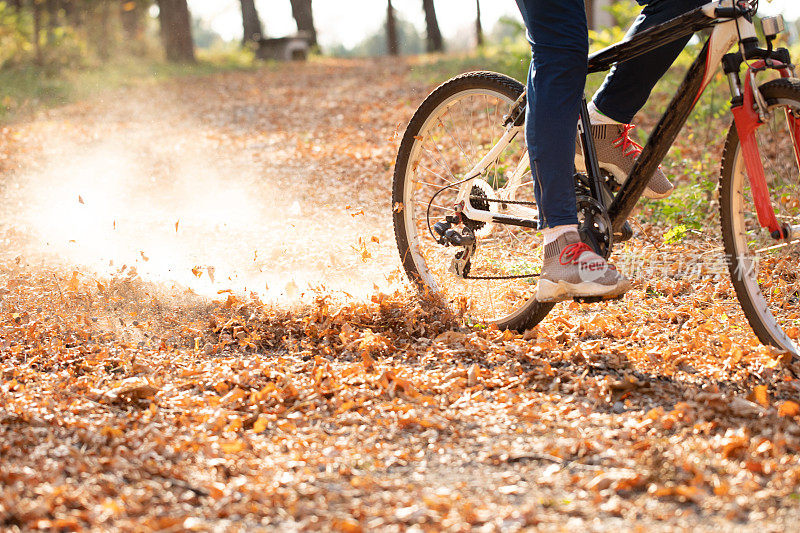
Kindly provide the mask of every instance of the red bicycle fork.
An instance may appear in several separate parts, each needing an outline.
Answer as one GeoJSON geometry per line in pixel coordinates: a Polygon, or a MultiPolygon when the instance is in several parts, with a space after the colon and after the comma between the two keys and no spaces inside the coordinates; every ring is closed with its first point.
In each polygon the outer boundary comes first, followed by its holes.
{"type": "MultiPolygon", "coordinates": [[[[748,69],[744,86],[742,104],[732,108],[743,157],[760,226],[767,228],[775,240],[788,239],[791,233],[791,227],[787,224],[780,224],[777,219],[771,201],[763,164],[755,134],[757,129],[764,124],[755,92],[755,73],[767,69],[766,61],[760,60],[753,63],[748,69]]],[[[800,120],[788,108],[786,112],[797,164],[800,172],[800,120]]],[[[791,77],[791,71],[781,64],[778,68],[783,78],[791,77]]]]}

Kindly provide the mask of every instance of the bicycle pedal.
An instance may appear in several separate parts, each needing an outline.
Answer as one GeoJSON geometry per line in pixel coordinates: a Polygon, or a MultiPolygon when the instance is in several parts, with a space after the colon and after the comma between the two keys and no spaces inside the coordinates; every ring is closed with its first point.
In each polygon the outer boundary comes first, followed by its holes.
{"type": "Polygon", "coordinates": [[[585,304],[598,303],[604,301],[604,298],[600,296],[579,296],[577,297],[573,297],[573,301],[578,303],[585,304]]]}
{"type": "Polygon", "coordinates": [[[620,233],[614,233],[614,239],[615,243],[625,242],[629,240],[633,237],[634,233],[633,229],[628,220],[624,224],[620,233]]]}
{"type": "Polygon", "coordinates": [[[604,302],[612,301],[617,300],[622,300],[625,294],[621,294],[616,296],[611,297],[597,296],[573,297],[573,301],[584,304],[588,304],[604,302]]]}

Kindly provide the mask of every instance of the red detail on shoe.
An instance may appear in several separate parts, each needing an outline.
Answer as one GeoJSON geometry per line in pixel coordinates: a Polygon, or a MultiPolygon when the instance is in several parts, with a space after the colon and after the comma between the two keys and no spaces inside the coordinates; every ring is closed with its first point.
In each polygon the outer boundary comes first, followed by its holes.
{"type": "Polygon", "coordinates": [[[622,130],[619,137],[612,142],[615,146],[621,147],[624,155],[628,155],[636,158],[641,154],[643,147],[629,137],[630,133],[637,126],[630,124],[622,124],[622,130]]]}
{"type": "Polygon", "coordinates": [[[562,265],[567,265],[571,263],[576,263],[583,252],[593,252],[592,248],[583,242],[577,242],[564,247],[559,256],[559,263],[562,265]]]}

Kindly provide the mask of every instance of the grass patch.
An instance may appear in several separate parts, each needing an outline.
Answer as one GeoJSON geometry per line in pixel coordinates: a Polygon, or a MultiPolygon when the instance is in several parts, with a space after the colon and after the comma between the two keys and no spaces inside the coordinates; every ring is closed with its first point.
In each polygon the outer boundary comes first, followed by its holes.
{"type": "Polygon", "coordinates": [[[252,52],[244,51],[217,53],[199,51],[196,64],[174,64],[147,58],[125,57],[99,66],[88,68],[69,68],[55,69],[51,67],[23,66],[12,67],[0,70],[0,86],[2,90],[0,98],[0,121],[11,122],[41,110],[88,98],[106,91],[143,84],[159,82],[173,78],[210,75],[228,71],[256,69],[260,64],[254,61],[252,52]]]}
{"type": "Polygon", "coordinates": [[[419,57],[411,72],[412,78],[433,85],[438,84],[454,76],[467,72],[480,70],[499,72],[512,77],[524,83],[526,79],[530,57],[530,47],[525,43],[509,43],[499,46],[487,46],[467,54],[427,55],[419,57]]]}
{"type": "Polygon", "coordinates": [[[716,217],[718,204],[715,200],[716,182],[706,178],[691,182],[678,184],[668,198],[657,200],[651,200],[644,198],[640,201],[650,223],[658,225],[672,226],[676,232],[669,236],[679,242],[688,230],[699,230],[707,226],[716,217]]]}

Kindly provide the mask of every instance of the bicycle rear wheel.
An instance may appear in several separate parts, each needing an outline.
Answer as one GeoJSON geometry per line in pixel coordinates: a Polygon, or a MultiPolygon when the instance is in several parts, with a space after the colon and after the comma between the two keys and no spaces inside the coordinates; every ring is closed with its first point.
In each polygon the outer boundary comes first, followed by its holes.
{"type": "MultiPolygon", "coordinates": [[[[401,143],[395,166],[393,185],[394,228],[400,257],[407,274],[420,290],[437,292],[454,311],[463,313],[467,322],[492,322],[503,328],[523,330],[541,321],[554,305],[538,302],[533,298],[541,265],[541,236],[536,229],[490,223],[466,222],[476,231],[477,245],[468,276],[505,279],[468,279],[451,272],[451,264],[460,247],[445,247],[435,241],[430,227],[453,213],[460,186],[447,187],[458,182],[494,146],[504,133],[503,118],[512,104],[523,92],[523,86],[513,78],[490,72],[472,72],[449,80],[428,96],[411,119],[401,143]]],[[[477,179],[469,184],[472,207],[528,219],[538,216],[527,155],[523,127],[518,127],[516,136],[477,179]]]]}
{"type": "MultiPolygon", "coordinates": [[[[720,185],[720,204],[723,241],[732,282],[748,322],[761,342],[798,354],[797,340],[800,335],[800,279],[798,275],[800,260],[800,236],[795,235],[789,242],[774,240],[767,229],[759,224],[735,123],[730,129],[725,147],[720,185]]],[[[760,126],[756,134],[773,208],[779,223],[800,224],[800,169],[794,149],[788,119],[790,113],[800,113],[800,80],[778,79],[762,85],[761,90],[771,112],[768,122],[760,126]]]]}

